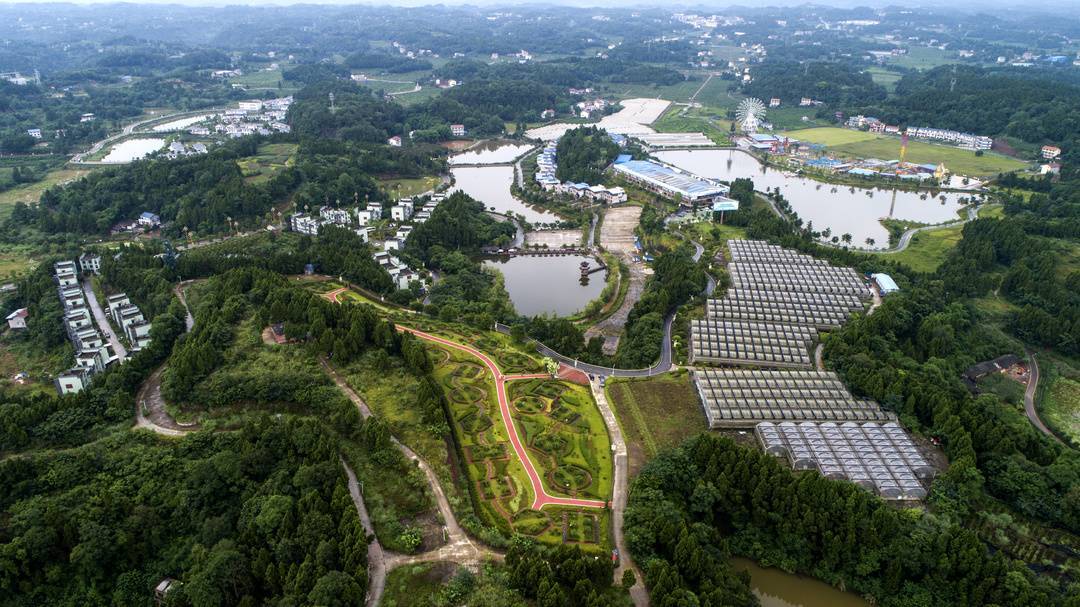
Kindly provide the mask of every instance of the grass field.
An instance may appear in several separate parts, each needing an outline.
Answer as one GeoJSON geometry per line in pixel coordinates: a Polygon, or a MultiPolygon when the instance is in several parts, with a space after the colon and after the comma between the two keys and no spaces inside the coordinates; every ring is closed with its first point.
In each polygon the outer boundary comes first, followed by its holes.
{"type": "Polygon", "coordinates": [[[954,63],[958,60],[958,54],[954,51],[943,50],[936,48],[920,46],[910,46],[906,54],[892,57],[888,60],[889,64],[911,69],[926,70],[945,64],[954,63]]]}
{"type": "Polygon", "coordinates": [[[1040,413],[1053,428],[1065,434],[1075,442],[1080,442],[1080,382],[1073,379],[1058,377],[1046,392],[1042,400],[1040,413]]]}
{"type": "Polygon", "coordinates": [[[903,76],[901,73],[895,72],[882,67],[871,67],[866,70],[871,76],[875,83],[881,85],[890,93],[895,92],[896,84],[903,76]]]}
{"type": "Polygon", "coordinates": [[[34,204],[38,202],[42,193],[48,188],[76,180],[90,173],[89,169],[73,169],[61,168],[49,172],[42,180],[35,183],[22,185],[0,193],[0,220],[6,219],[10,214],[15,204],[21,202],[28,204],[34,204]]]}
{"type": "Polygon", "coordinates": [[[733,82],[719,78],[713,78],[697,95],[695,102],[699,103],[708,108],[715,108],[721,113],[735,109],[744,97],[740,94],[729,89],[733,82]]]}
{"type": "Polygon", "coordinates": [[[412,197],[433,189],[440,183],[440,178],[435,176],[425,176],[425,177],[409,179],[393,179],[379,180],[378,183],[383,190],[398,197],[412,197]]]}
{"type": "Polygon", "coordinates": [[[697,110],[689,110],[684,113],[685,106],[671,106],[660,118],[651,125],[657,132],[666,133],[703,132],[718,145],[732,146],[727,129],[729,123],[725,120],[718,120],[697,110]]]}
{"type": "Polygon", "coordinates": [[[653,457],[662,449],[674,446],[706,429],[704,414],[688,373],[684,370],[647,379],[613,380],[605,387],[609,402],[614,406],[628,446],[631,476],[635,475],[645,462],[653,457]]]}
{"type": "Polygon", "coordinates": [[[282,76],[282,71],[279,69],[270,71],[255,71],[246,73],[238,77],[229,80],[230,84],[239,84],[250,90],[280,90],[284,96],[290,92],[294,91],[298,88],[289,82],[285,81],[282,76]]]}
{"type": "Polygon", "coordinates": [[[386,582],[385,593],[381,600],[382,607],[424,607],[435,604],[439,597],[445,584],[449,583],[458,569],[458,565],[450,562],[430,562],[398,567],[389,572],[386,582]]]}
{"type": "MultiPolygon", "coordinates": [[[[939,145],[918,141],[909,141],[907,160],[916,163],[944,164],[953,173],[976,176],[986,176],[1026,168],[1028,163],[990,152],[977,156],[971,151],[951,146],[939,145]]],[[[822,144],[838,155],[857,158],[876,158],[886,160],[896,159],[899,155],[900,138],[836,127],[822,127],[795,131],[788,134],[793,138],[803,141],[822,144]]]]}
{"type": "Polygon", "coordinates": [[[604,85],[601,92],[619,99],[636,98],[658,98],[676,102],[686,103],[702,84],[705,78],[693,80],[689,80],[671,85],[626,84],[614,83],[604,85]]]}
{"type": "Polygon", "coordinates": [[[294,158],[298,145],[289,143],[260,144],[257,155],[239,159],[237,162],[241,169],[246,181],[253,184],[266,182],[279,172],[294,162],[294,158]]]}
{"type": "Polygon", "coordinates": [[[774,128],[778,130],[789,129],[805,129],[824,126],[831,123],[815,118],[816,110],[809,108],[794,106],[786,106],[788,107],[772,108],[767,111],[766,119],[773,124],[774,128]],[[801,120],[804,116],[808,119],[805,121],[801,120]]]}
{"type": "MultiPolygon", "coordinates": [[[[962,239],[962,225],[957,225],[919,232],[914,235],[907,249],[898,253],[888,253],[889,258],[908,266],[915,271],[927,273],[934,272],[945,259],[950,250],[962,239]]],[[[1003,209],[999,204],[979,210],[979,218],[993,218],[1002,216],[1003,209]]]]}

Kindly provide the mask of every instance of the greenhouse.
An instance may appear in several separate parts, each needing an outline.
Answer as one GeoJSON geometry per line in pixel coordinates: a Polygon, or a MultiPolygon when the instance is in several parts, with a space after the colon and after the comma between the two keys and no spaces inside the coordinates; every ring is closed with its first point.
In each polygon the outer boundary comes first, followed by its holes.
{"type": "Polygon", "coordinates": [[[735,262],[752,262],[801,265],[799,264],[828,265],[826,261],[804,254],[759,240],[732,240],[727,243],[731,254],[731,260],[735,262]]]}
{"type": "Polygon", "coordinates": [[[907,433],[894,422],[878,423],[787,422],[762,422],[755,427],[755,434],[766,453],[787,459],[794,469],[815,470],[828,478],[848,480],[875,492],[883,498],[897,500],[916,500],[925,498],[927,493],[924,481],[933,477],[934,470],[907,433]]]}
{"type": "Polygon", "coordinates": [[[709,318],[755,321],[788,324],[805,324],[821,329],[827,329],[839,326],[847,321],[851,313],[850,308],[796,301],[783,302],[743,300],[726,298],[708,300],[706,312],[709,318]]]}
{"type": "Polygon", "coordinates": [[[834,373],[824,371],[798,370],[728,369],[698,369],[692,373],[710,428],[753,426],[762,421],[888,421],[894,419],[893,415],[884,411],[873,401],[854,398],[834,373]]]}
{"type": "Polygon", "coordinates": [[[774,264],[752,261],[748,262],[732,262],[728,268],[734,288],[760,288],[784,291],[802,291],[823,293],[855,295],[864,299],[870,299],[869,289],[855,271],[850,268],[841,268],[829,265],[789,264],[774,264]]]}
{"type": "Polygon", "coordinates": [[[691,324],[690,361],[723,364],[750,364],[775,367],[806,367],[810,366],[809,348],[817,334],[816,330],[807,325],[785,325],[756,322],[707,318],[703,320],[694,320],[691,324]]]}

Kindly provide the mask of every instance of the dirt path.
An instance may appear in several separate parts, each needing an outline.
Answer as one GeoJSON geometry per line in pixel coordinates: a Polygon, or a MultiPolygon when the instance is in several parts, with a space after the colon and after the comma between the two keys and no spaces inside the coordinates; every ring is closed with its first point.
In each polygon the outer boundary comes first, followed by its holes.
{"type": "Polygon", "coordinates": [[[409,332],[419,338],[467,353],[481,361],[491,373],[495,381],[497,398],[505,429],[513,448],[529,477],[535,497],[530,509],[541,510],[545,504],[595,508],[604,508],[608,503],[598,500],[588,500],[556,497],[547,493],[542,483],[540,475],[530,459],[517,431],[510,409],[506,391],[506,381],[524,379],[549,378],[548,374],[504,375],[495,363],[481,352],[469,346],[403,326],[397,325],[398,330],[409,332]]]}
{"type": "Polygon", "coordinates": [[[604,338],[603,350],[605,354],[614,354],[631,310],[636,302],[640,299],[646,279],[645,266],[640,260],[635,244],[634,230],[639,223],[642,208],[638,206],[625,205],[606,209],[600,232],[600,246],[618,257],[629,268],[629,281],[626,295],[619,309],[603,320],[588,328],[585,333],[586,340],[599,336],[604,338]]]}
{"type": "Polygon", "coordinates": [[[197,431],[199,427],[198,423],[186,424],[180,424],[166,410],[164,398],[161,393],[161,379],[166,366],[162,365],[144,382],[136,396],[136,422],[135,427],[149,429],[161,435],[175,437],[179,437],[191,432],[197,431]]]}

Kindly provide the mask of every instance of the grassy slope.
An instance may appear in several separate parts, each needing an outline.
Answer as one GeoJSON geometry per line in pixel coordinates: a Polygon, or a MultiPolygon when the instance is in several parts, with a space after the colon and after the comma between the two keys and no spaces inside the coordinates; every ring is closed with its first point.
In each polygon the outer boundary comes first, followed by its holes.
{"type": "Polygon", "coordinates": [[[392,195],[396,194],[399,197],[411,197],[433,189],[440,181],[439,177],[429,176],[411,179],[395,179],[379,180],[379,186],[392,195]]]}
{"type": "Polygon", "coordinates": [[[631,475],[635,475],[645,461],[656,455],[659,450],[677,445],[687,438],[701,432],[706,428],[704,414],[689,375],[684,370],[670,374],[644,379],[611,381],[606,388],[609,401],[616,411],[630,454],[631,475]]]}
{"type": "Polygon", "coordinates": [[[1046,392],[1041,405],[1041,414],[1052,427],[1067,435],[1075,441],[1080,441],[1080,383],[1074,379],[1059,377],[1053,383],[1046,392]]]}

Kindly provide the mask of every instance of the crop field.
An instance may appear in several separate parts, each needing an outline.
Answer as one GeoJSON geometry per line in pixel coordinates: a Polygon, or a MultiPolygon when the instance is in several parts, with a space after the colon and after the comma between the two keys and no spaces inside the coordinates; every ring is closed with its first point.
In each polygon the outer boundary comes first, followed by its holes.
{"type": "Polygon", "coordinates": [[[297,144],[283,143],[261,144],[258,149],[258,154],[240,159],[237,162],[246,181],[250,183],[262,183],[268,181],[279,172],[294,162],[294,158],[297,148],[297,144]]]}
{"type": "MultiPolygon", "coordinates": [[[[435,363],[435,377],[444,389],[465,469],[475,497],[476,510],[486,524],[536,538],[545,544],[573,541],[596,548],[607,543],[604,511],[549,506],[540,511],[531,509],[534,497],[526,470],[516,456],[501,415],[491,374],[471,355],[431,345],[430,352],[435,363]]],[[[521,379],[506,383],[511,415],[521,439],[549,494],[584,499],[610,499],[612,487],[612,462],[606,429],[588,390],[580,386],[549,379],[521,379]]],[[[500,339],[484,336],[468,343],[487,352],[506,375],[535,373],[539,364],[533,358],[500,345],[500,339]]]]}
{"type": "Polygon", "coordinates": [[[647,460],[652,458],[662,449],[677,445],[687,438],[706,430],[706,422],[703,410],[689,375],[684,371],[677,372],[645,379],[615,380],[610,382],[606,389],[609,401],[614,407],[628,444],[631,477],[635,474],[647,460]]]}
{"type": "Polygon", "coordinates": [[[872,67],[865,70],[870,73],[873,82],[882,86],[890,93],[895,93],[896,83],[902,78],[903,74],[880,67],[872,67]]]}
{"type": "MultiPolygon", "coordinates": [[[[941,145],[912,140],[908,146],[907,160],[916,163],[944,164],[953,173],[976,176],[986,176],[1026,168],[1028,163],[987,151],[981,156],[976,156],[974,152],[951,146],[941,145]]],[[[900,138],[836,127],[822,127],[796,131],[788,134],[793,138],[806,142],[823,144],[832,152],[844,156],[856,158],[876,158],[886,160],[896,159],[900,153],[900,138]]]]}
{"type": "Polygon", "coordinates": [[[683,112],[684,107],[672,106],[655,122],[651,125],[657,132],[666,133],[702,132],[718,145],[731,146],[727,131],[723,130],[730,123],[725,120],[721,121],[694,110],[683,112]]]}
{"type": "Polygon", "coordinates": [[[1046,392],[1042,400],[1040,413],[1051,427],[1067,436],[1074,441],[1080,441],[1080,381],[1059,376],[1053,383],[1046,392]]]}
{"type": "Polygon", "coordinates": [[[956,62],[958,56],[957,52],[922,46],[910,46],[906,54],[892,57],[888,60],[889,64],[901,67],[922,70],[927,70],[938,66],[956,62]]]}
{"type": "Polygon", "coordinates": [[[693,80],[689,80],[671,85],[658,85],[636,84],[612,83],[605,86],[603,92],[614,96],[619,99],[638,98],[658,98],[674,102],[686,103],[704,82],[704,78],[693,80]]]}

